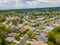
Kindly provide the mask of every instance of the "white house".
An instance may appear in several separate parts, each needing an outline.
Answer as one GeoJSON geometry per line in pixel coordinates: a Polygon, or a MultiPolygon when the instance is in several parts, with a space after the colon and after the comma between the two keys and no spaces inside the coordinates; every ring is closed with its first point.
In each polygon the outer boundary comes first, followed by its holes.
{"type": "Polygon", "coordinates": [[[16,40],[15,39],[14,37],[7,37],[6,40],[9,44],[10,43],[16,40]]]}
{"type": "Polygon", "coordinates": [[[51,26],[46,26],[44,30],[42,31],[48,32],[53,30],[54,28],[51,26]]]}

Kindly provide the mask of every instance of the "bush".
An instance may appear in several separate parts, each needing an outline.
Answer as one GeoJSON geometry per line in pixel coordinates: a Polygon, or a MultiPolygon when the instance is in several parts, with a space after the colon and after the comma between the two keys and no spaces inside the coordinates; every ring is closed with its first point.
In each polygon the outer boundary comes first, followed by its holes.
{"type": "Polygon", "coordinates": [[[27,45],[31,45],[31,43],[27,43],[27,45]]]}
{"type": "Polygon", "coordinates": [[[0,22],[3,22],[5,20],[5,16],[4,15],[0,15],[0,22]]]}
{"type": "Polygon", "coordinates": [[[56,27],[53,31],[55,33],[60,33],[60,26],[56,27]]]}
{"type": "Polygon", "coordinates": [[[48,45],[54,45],[54,43],[52,42],[48,42],[48,45]]]}
{"type": "Polygon", "coordinates": [[[60,34],[58,34],[57,36],[56,34],[55,40],[57,45],[60,45],[60,34]]]}
{"type": "Polygon", "coordinates": [[[48,40],[52,42],[55,42],[55,36],[54,32],[49,32],[48,35],[48,40]]]}

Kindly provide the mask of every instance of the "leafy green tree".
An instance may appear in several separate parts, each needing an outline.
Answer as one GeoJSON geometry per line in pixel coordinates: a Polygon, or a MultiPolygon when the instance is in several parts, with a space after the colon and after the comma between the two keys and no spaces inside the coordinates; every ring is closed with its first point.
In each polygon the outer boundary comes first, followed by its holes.
{"type": "Polygon", "coordinates": [[[22,17],[19,21],[20,24],[23,23],[22,17]]]}
{"type": "Polygon", "coordinates": [[[5,16],[1,14],[0,15],[0,22],[3,22],[5,20],[5,16]]]}
{"type": "Polygon", "coordinates": [[[4,24],[0,24],[0,28],[2,31],[6,31],[6,26],[4,24]]]}
{"type": "Polygon", "coordinates": [[[56,27],[53,31],[56,33],[60,33],[60,26],[56,27]]]}
{"type": "Polygon", "coordinates": [[[0,38],[2,39],[1,44],[2,45],[7,45],[7,43],[5,39],[3,38],[5,37],[0,38]]]}
{"type": "Polygon", "coordinates": [[[55,42],[55,36],[54,32],[49,32],[48,35],[48,40],[52,42],[55,42]]]}
{"type": "Polygon", "coordinates": [[[31,45],[31,43],[27,43],[27,45],[31,45]]]}
{"type": "Polygon", "coordinates": [[[6,28],[4,24],[0,24],[0,37],[3,36],[4,36],[5,39],[7,36],[7,32],[6,28]]]}
{"type": "Polygon", "coordinates": [[[58,34],[57,36],[56,34],[55,41],[56,41],[56,45],[60,45],[60,34],[58,34]]]}
{"type": "Polygon", "coordinates": [[[52,42],[48,42],[48,45],[56,45],[52,42]]]}
{"type": "Polygon", "coordinates": [[[31,36],[33,39],[35,37],[35,33],[34,32],[31,36]]]}
{"type": "Polygon", "coordinates": [[[13,19],[12,21],[14,25],[17,25],[18,21],[17,19],[13,19]]]}
{"type": "Polygon", "coordinates": [[[29,33],[27,33],[31,39],[32,37],[33,32],[31,30],[27,32],[29,33]]]}

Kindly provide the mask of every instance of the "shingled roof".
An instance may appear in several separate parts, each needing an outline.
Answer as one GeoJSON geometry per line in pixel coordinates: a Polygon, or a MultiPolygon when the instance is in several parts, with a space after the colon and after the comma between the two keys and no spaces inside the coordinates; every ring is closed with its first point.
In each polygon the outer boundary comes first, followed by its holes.
{"type": "Polygon", "coordinates": [[[26,27],[22,27],[19,31],[22,32],[24,32],[28,29],[26,27]]]}

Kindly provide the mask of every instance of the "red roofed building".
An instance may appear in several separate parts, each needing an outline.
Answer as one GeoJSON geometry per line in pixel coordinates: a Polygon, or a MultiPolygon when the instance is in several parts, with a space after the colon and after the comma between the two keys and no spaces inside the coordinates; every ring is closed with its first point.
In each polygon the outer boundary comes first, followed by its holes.
{"type": "Polygon", "coordinates": [[[24,24],[30,25],[31,23],[28,21],[24,21],[24,24]]]}
{"type": "Polygon", "coordinates": [[[32,45],[48,45],[48,44],[42,41],[34,41],[33,40],[32,45]]]}
{"type": "Polygon", "coordinates": [[[48,32],[40,32],[40,35],[43,36],[47,36],[48,32]]]}
{"type": "Polygon", "coordinates": [[[24,32],[28,29],[26,27],[22,27],[22,29],[21,27],[19,31],[22,32],[24,32]]]}

